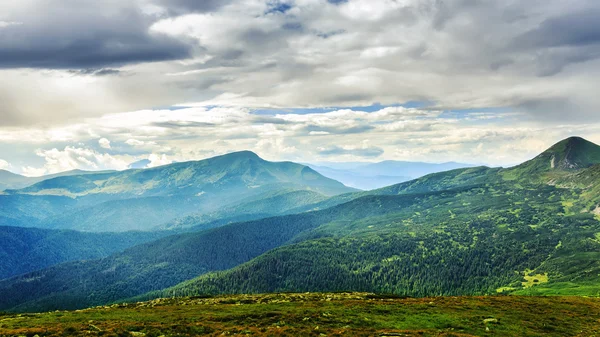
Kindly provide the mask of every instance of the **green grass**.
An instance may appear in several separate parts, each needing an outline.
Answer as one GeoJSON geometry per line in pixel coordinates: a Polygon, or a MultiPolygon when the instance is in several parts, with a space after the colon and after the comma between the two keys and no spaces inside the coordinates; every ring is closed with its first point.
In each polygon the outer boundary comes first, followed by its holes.
{"type": "Polygon", "coordinates": [[[549,283],[537,285],[536,286],[520,290],[514,292],[514,294],[519,295],[550,296],[561,296],[565,295],[580,296],[591,296],[600,297],[600,283],[596,282],[556,282],[552,283],[549,283]]]}
{"type": "Polygon", "coordinates": [[[204,336],[238,335],[269,336],[381,336],[389,335],[418,336],[594,336],[600,332],[597,320],[600,315],[600,300],[580,297],[522,297],[518,296],[403,298],[362,293],[305,293],[299,294],[242,295],[210,298],[195,298],[163,299],[132,304],[108,306],[77,311],[16,315],[0,315],[0,335],[45,336],[204,336]]]}

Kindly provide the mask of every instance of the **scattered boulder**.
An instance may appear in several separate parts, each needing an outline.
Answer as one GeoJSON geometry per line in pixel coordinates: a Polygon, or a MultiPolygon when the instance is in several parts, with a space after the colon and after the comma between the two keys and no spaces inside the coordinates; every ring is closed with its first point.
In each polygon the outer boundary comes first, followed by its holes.
{"type": "Polygon", "coordinates": [[[494,318],[486,318],[488,319],[484,319],[483,322],[485,324],[496,324],[498,323],[498,319],[494,318]]]}

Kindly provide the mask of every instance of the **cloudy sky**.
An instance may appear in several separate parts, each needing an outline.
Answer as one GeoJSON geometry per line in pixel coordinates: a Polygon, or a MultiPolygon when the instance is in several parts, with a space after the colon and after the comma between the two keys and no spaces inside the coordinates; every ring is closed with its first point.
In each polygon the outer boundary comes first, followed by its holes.
{"type": "Polygon", "coordinates": [[[507,166],[525,160],[562,138],[576,134],[600,143],[600,96],[598,92],[600,69],[600,3],[596,0],[126,0],[21,0],[0,2],[0,168],[28,175],[38,175],[73,169],[124,169],[134,161],[148,159],[153,166],[178,161],[200,159],[237,150],[251,150],[270,160],[291,160],[304,162],[406,160],[441,162],[449,160],[507,166]]]}

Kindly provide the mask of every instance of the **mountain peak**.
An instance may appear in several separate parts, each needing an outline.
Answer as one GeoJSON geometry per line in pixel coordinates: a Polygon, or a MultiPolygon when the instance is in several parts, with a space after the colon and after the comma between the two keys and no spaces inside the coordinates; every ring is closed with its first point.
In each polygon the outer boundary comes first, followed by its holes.
{"type": "Polygon", "coordinates": [[[536,171],[561,170],[573,170],[585,168],[596,164],[600,164],[600,146],[584,139],[580,137],[570,137],[557,143],[533,159],[521,165],[528,167],[536,171]]]}
{"type": "Polygon", "coordinates": [[[581,137],[573,136],[568,138],[567,138],[555,144],[547,150],[545,151],[557,151],[559,152],[569,148],[575,148],[584,147],[590,145],[597,145],[581,137]]]}
{"type": "Polygon", "coordinates": [[[228,153],[221,156],[222,157],[232,158],[239,159],[263,159],[260,157],[255,153],[251,151],[247,150],[242,150],[244,151],[240,151],[228,153]]]}
{"type": "Polygon", "coordinates": [[[249,150],[243,150],[241,151],[233,152],[228,155],[232,155],[245,156],[251,157],[258,158],[260,157],[255,153],[249,150]]]}
{"type": "Polygon", "coordinates": [[[600,146],[586,140],[580,137],[570,137],[557,143],[545,152],[546,156],[550,156],[550,167],[553,169],[558,169],[567,170],[585,168],[600,163],[600,146]]]}

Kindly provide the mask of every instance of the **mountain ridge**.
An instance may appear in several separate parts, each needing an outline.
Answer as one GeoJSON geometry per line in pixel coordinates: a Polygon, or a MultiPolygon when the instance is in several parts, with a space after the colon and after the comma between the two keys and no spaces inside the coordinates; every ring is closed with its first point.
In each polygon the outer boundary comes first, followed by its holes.
{"type": "MultiPolygon", "coordinates": [[[[20,198],[31,201],[54,198],[54,210],[49,210],[46,216],[39,212],[35,213],[35,226],[57,229],[70,229],[99,232],[109,232],[133,230],[152,230],[162,224],[191,215],[207,215],[226,209],[245,213],[227,214],[231,218],[253,217],[251,209],[236,209],[235,205],[249,198],[259,199],[277,191],[305,190],[326,196],[355,191],[339,182],[325,177],[308,167],[291,162],[269,162],[250,151],[240,151],[198,161],[182,162],[151,168],[58,177],[42,181],[20,190],[8,190],[1,196],[9,202],[0,206],[0,215],[6,212],[7,218],[26,215],[30,210],[23,204],[12,202],[20,198]]],[[[321,199],[315,196],[304,198],[289,198],[288,202],[295,205],[278,204],[277,209],[261,214],[267,216],[278,215],[290,208],[321,199]]],[[[256,204],[256,208],[264,210],[269,200],[264,200],[262,205],[256,204]]]]}

